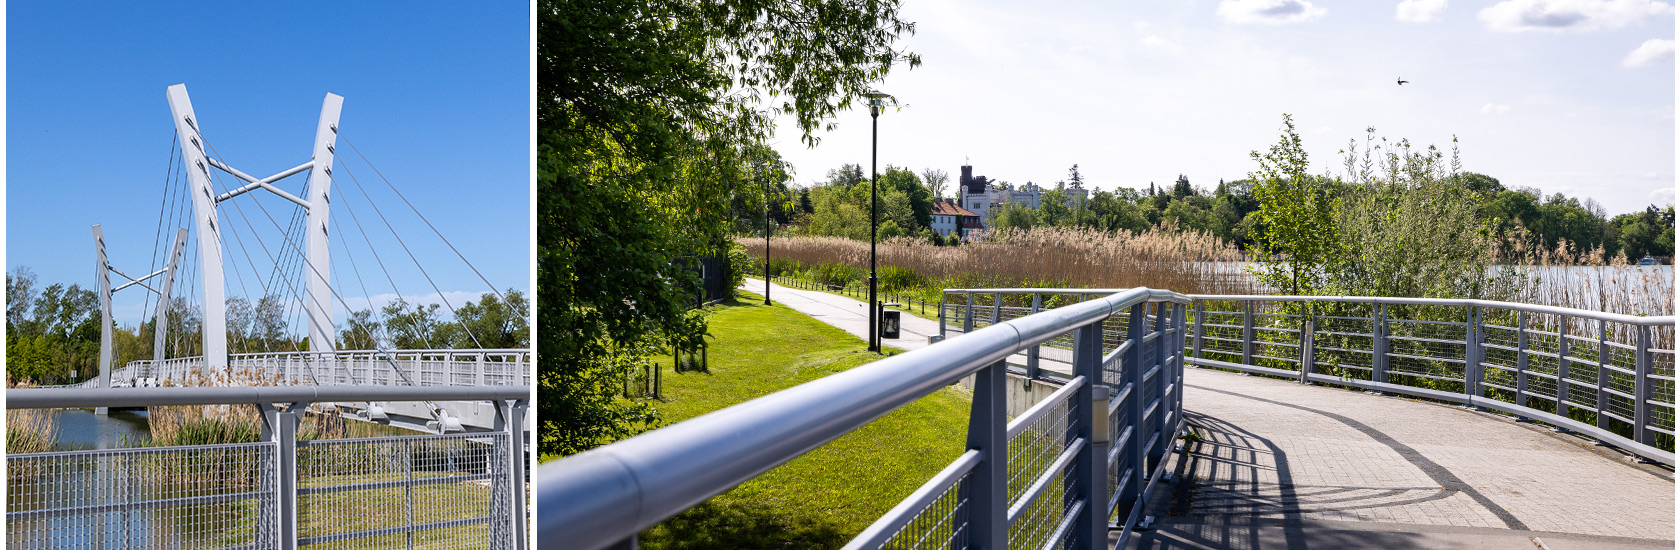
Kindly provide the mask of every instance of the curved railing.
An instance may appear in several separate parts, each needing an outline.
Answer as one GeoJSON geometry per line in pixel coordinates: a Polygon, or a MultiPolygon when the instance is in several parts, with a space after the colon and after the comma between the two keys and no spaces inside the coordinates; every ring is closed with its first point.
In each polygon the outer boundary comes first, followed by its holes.
{"type": "MultiPolygon", "coordinates": [[[[1187,364],[1421,397],[1499,411],[1583,434],[1650,460],[1674,465],[1675,318],[1671,316],[1634,316],[1539,305],[1480,300],[1326,296],[1250,296],[1194,295],[1187,364]]],[[[965,333],[1113,291],[1104,289],[947,289],[940,310],[941,335],[965,333]]],[[[1071,343],[1062,338],[1016,355],[1012,371],[1052,383],[1067,380],[1071,343]]],[[[1104,339],[1114,340],[1120,332],[1110,327],[1104,339]]]]}
{"type": "Polygon", "coordinates": [[[1309,297],[1196,295],[1189,363],[1426,398],[1495,410],[1584,434],[1653,461],[1674,465],[1674,316],[1642,317],[1538,305],[1479,300],[1322,296],[1309,297]]]}
{"type": "Polygon", "coordinates": [[[1187,296],[1142,288],[1122,291],[988,327],[920,350],[904,353],[542,466],[537,472],[538,538],[545,546],[592,549],[634,541],[636,533],[930,393],[973,374],[975,387],[965,452],[851,542],[847,549],[894,547],[1107,547],[1110,517],[1117,514],[1128,531],[1137,521],[1152,487],[1166,469],[1166,457],[1182,427],[1182,376],[1187,296]],[[1006,357],[1059,338],[1070,341],[1070,375],[1058,392],[1008,421],[1006,414],[1006,357]],[[1119,340],[1103,338],[1108,327],[1124,329],[1119,340]]]}

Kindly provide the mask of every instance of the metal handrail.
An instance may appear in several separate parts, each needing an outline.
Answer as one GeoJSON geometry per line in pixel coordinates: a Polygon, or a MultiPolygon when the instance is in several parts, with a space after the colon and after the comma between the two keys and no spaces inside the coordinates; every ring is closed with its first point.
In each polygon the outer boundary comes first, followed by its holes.
{"type": "MultiPolygon", "coordinates": [[[[232,445],[189,445],[138,450],[103,450],[13,454],[11,462],[112,456],[127,453],[176,454],[249,447],[263,450],[257,473],[266,488],[256,492],[203,496],[209,499],[240,499],[256,501],[249,512],[256,517],[243,520],[258,532],[255,548],[294,548],[321,538],[300,538],[300,498],[327,490],[341,492],[393,487],[410,487],[446,481],[485,480],[491,484],[487,516],[462,520],[490,524],[491,546],[518,550],[528,547],[520,524],[526,517],[526,492],[522,490],[527,461],[523,423],[532,389],[528,386],[249,386],[241,387],[117,388],[38,388],[6,389],[6,409],[33,409],[199,405],[254,405],[262,419],[262,442],[232,445]],[[333,445],[364,445],[386,442],[465,440],[489,439],[491,445],[499,445],[494,466],[476,474],[429,480],[406,479],[305,486],[300,485],[300,449],[333,445]],[[495,407],[496,425],[492,433],[362,438],[311,442],[300,439],[301,420],[309,404],[348,401],[489,401],[495,407]],[[276,404],[290,404],[282,410],[276,404]]],[[[139,506],[179,505],[192,499],[159,499],[142,496],[143,501],[100,504],[113,510],[139,506]]],[[[52,508],[47,514],[72,516],[92,513],[86,506],[52,508]]],[[[382,528],[327,537],[361,537],[385,534],[382,528]]],[[[8,511],[8,524],[42,512],[8,511]]],[[[414,524],[411,512],[409,530],[438,529],[446,523],[414,524]]],[[[103,498],[115,500],[127,490],[126,484],[103,494],[103,498]]],[[[99,458],[98,468],[111,468],[104,458],[99,458]]],[[[114,475],[133,474],[119,468],[114,475]]]]}
{"type": "MultiPolygon", "coordinates": [[[[592,549],[620,543],[647,528],[971,374],[978,374],[969,448],[980,448],[993,459],[965,467],[972,459],[962,458],[945,472],[952,478],[930,481],[949,487],[957,476],[985,474],[973,513],[991,519],[977,520],[974,535],[992,545],[1007,533],[1001,466],[1003,429],[1003,358],[1075,330],[1084,336],[1083,369],[1100,368],[1100,322],[1131,309],[1133,320],[1143,319],[1141,307],[1147,303],[1171,303],[1181,313],[1190,298],[1164,290],[1130,289],[974,331],[940,345],[900,354],[541,466],[535,487],[540,513],[536,536],[547,545],[592,549]],[[976,437],[991,443],[975,446],[976,437]]],[[[1094,416],[1075,398],[1068,403],[1081,407],[1083,418],[1070,414],[1070,421],[1089,433],[1094,416]]],[[[1079,474],[1092,480],[1082,486],[1106,494],[1107,476],[1088,475],[1101,469],[1079,474]]],[[[1089,524],[1099,515],[1105,533],[1108,507],[1083,506],[1089,524]]],[[[1171,426],[1155,434],[1178,429],[1182,414],[1156,414],[1157,419],[1173,418],[1171,426]]],[[[1146,360],[1163,364],[1161,358],[1137,358],[1132,363],[1133,372],[1146,360]]],[[[1138,448],[1136,456],[1158,456],[1161,451],[1138,448]]],[[[1108,454],[1087,444],[1084,452],[1107,458],[1108,454]]],[[[1076,393],[1089,403],[1094,392],[1088,387],[1076,393]]],[[[926,485],[911,499],[930,499],[926,485]]],[[[891,523],[905,520],[900,516],[882,519],[891,523]]],[[[1165,357],[1167,346],[1154,346],[1165,357]]],[[[1155,479],[1165,462],[1158,462],[1155,479]]],[[[882,535],[872,527],[871,537],[882,535]]]]}
{"type": "Polygon", "coordinates": [[[1658,355],[1667,354],[1671,366],[1674,350],[1657,348],[1652,332],[1675,327],[1675,316],[1638,316],[1551,306],[1486,300],[1335,296],[1192,295],[1195,305],[1194,333],[1188,351],[1190,365],[1294,378],[1302,382],[1340,385],[1426,398],[1508,413],[1586,435],[1649,460],[1675,465],[1674,451],[1657,446],[1658,433],[1673,435],[1673,425],[1659,426],[1655,409],[1666,409],[1671,420],[1675,404],[1671,394],[1666,397],[1655,391],[1658,383],[1672,381],[1672,376],[1652,372],[1658,355]],[[1254,304],[1266,302],[1369,304],[1371,317],[1317,316],[1306,310],[1285,315],[1258,312],[1254,304]],[[1459,321],[1390,318],[1390,305],[1413,305],[1464,309],[1459,321]],[[1369,365],[1319,362],[1320,350],[1358,358],[1370,356],[1369,365]],[[1370,330],[1319,330],[1318,321],[1370,323],[1370,330]],[[1409,325],[1453,332],[1423,335],[1394,334],[1393,328],[1409,325]],[[1440,372],[1396,369],[1389,365],[1397,360],[1416,365],[1445,365],[1440,372]],[[1243,302],[1242,311],[1207,311],[1207,302],[1243,302]],[[1254,324],[1257,317],[1289,317],[1289,326],[1260,327],[1254,324]],[[1356,339],[1339,348],[1314,342],[1321,335],[1356,339]],[[1243,325],[1206,322],[1210,315],[1242,315],[1243,325]],[[1483,321],[1495,311],[1517,316],[1511,326],[1483,321]],[[1263,356],[1259,348],[1274,346],[1292,348],[1287,357],[1263,356]],[[1544,331],[1527,324],[1533,315],[1554,316],[1544,331]],[[1596,422],[1585,422],[1569,416],[1572,411],[1591,412],[1596,422]],[[1612,419],[1633,430],[1632,438],[1617,432],[1612,419]],[[1528,382],[1541,378],[1554,388],[1549,393],[1528,382]],[[1316,372],[1321,367],[1341,368],[1342,377],[1316,372]],[[1531,338],[1556,339],[1549,347],[1531,345],[1531,338]],[[1632,356],[1633,365],[1616,365],[1618,353],[1632,356]],[[1439,390],[1439,383],[1462,384],[1462,391],[1439,390]],[[1396,350],[1392,344],[1407,343],[1432,347],[1396,350]],[[1597,332],[1597,337],[1570,334],[1571,329],[1597,332]],[[1537,401],[1552,403],[1547,410],[1530,407],[1537,401]],[[1488,332],[1507,336],[1507,340],[1489,339],[1488,332]],[[1619,413],[1607,403],[1627,409],[1619,413]],[[1224,355],[1225,361],[1205,356],[1224,355]]]}

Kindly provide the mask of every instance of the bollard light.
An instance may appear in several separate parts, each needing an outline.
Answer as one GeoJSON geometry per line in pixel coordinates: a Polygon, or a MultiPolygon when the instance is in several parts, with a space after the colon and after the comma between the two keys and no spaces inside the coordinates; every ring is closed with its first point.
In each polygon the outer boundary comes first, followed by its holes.
{"type": "Polygon", "coordinates": [[[1113,391],[1111,387],[1103,385],[1092,385],[1092,435],[1093,443],[1099,445],[1107,445],[1112,443],[1109,412],[1110,406],[1110,401],[1113,397],[1113,391]]]}

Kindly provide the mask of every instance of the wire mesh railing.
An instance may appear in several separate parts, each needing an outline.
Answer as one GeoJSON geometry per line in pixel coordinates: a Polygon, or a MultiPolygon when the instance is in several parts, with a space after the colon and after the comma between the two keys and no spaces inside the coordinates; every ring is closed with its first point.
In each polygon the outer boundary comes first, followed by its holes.
{"type": "MultiPolygon", "coordinates": [[[[443,386],[530,385],[531,352],[527,349],[441,349],[437,350],[349,350],[330,352],[288,352],[228,354],[229,370],[251,377],[272,378],[276,383],[304,385],[394,385],[443,386]]],[[[114,371],[112,381],[134,385],[144,379],[144,385],[177,385],[211,375],[206,369],[202,356],[170,359],[156,364],[149,360],[134,361],[114,371]]]]}
{"type": "MultiPolygon", "coordinates": [[[[601,548],[632,543],[638,532],[934,391],[972,375],[974,390],[965,452],[851,541],[847,549],[987,547],[1107,547],[1112,516],[1124,538],[1139,520],[1151,490],[1166,469],[1165,456],[1182,427],[1181,386],[1186,297],[1164,291],[1133,289],[1095,296],[1057,308],[1005,318],[1000,307],[996,322],[930,347],[893,356],[770,395],[547,464],[538,472],[538,538],[575,548],[601,548]],[[1007,423],[1007,358],[1051,341],[1065,356],[1069,372],[1055,393],[1007,423]]],[[[974,290],[975,295],[1017,291],[974,290]]]]}
{"type": "Polygon", "coordinates": [[[1190,364],[1415,396],[1495,410],[1587,435],[1650,460],[1674,465],[1674,316],[1645,317],[1496,301],[1365,297],[1194,296],[1193,333],[1188,351],[1190,364]]]}
{"type": "Polygon", "coordinates": [[[117,389],[8,389],[8,409],[209,405],[252,405],[261,421],[261,435],[256,442],[8,454],[7,466],[7,548],[485,548],[518,549],[527,547],[525,488],[529,453],[524,428],[529,386],[401,388],[397,387],[292,387],[121,388],[117,389]],[[304,432],[302,421],[311,404],[350,401],[402,402],[431,400],[488,401],[496,409],[497,425],[493,431],[445,435],[404,435],[332,439],[321,430],[322,414],[312,413],[314,427],[304,432]]]}

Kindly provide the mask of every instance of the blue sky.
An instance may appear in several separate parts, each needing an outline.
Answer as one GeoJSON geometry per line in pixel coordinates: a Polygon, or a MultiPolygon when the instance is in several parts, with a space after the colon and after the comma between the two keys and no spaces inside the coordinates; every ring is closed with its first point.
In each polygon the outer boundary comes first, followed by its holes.
{"type": "MultiPolygon", "coordinates": [[[[135,276],[149,272],[158,236],[174,133],[164,90],[185,82],[206,140],[225,163],[260,178],[308,161],[323,97],[330,92],[344,97],[333,202],[333,268],[339,292],[353,305],[382,302],[395,295],[347,212],[354,211],[402,295],[436,303],[437,295],[348,177],[352,173],[414,252],[436,285],[455,305],[490,289],[436,237],[347,144],[351,143],[496,286],[530,292],[530,41],[527,3],[317,3],[275,5],[244,3],[105,4],[40,2],[11,4],[7,13],[6,267],[28,266],[44,285],[56,282],[96,287],[91,225],[102,223],[113,266],[135,276]]],[[[284,226],[296,207],[280,198],[260,190],[222,203],[222,224],[245,238],[244,249],[225,236],[228,296],[259,296],[257,280],[269,281],[273,264],[253,239],[262,238],[273,255],[288,247],[262,208],[284,226]]],[[[116,294],[117,322],[132,326],[143,319],[144,291],[133,287],[116,294]]],[[[306,177],[282,180],[277,186],[301,197],[306,177]]],[[[236,181],[223,174],[220,186],[236,181]]]]}
{"type": "MultiPolygon", "coordinates": [[[[1256,169],[1248,154],[1277,142],[1283,112],[1292,114],[1316,172],[1341,170],[1337,152],[1370,127],[1392,140],[1449,147],[1456,133],[1465,169],[1492,175],[1509,187],[1526,187],[1600,201],[1611,215],[1674,201],[1674,3],[1650,0],[1531,0],[1336,2],[1321,0],[1183,0],[1010,2],[1001,1],[914,0],[905,4],[901,15],[919,26],[902,44],[923,56],[923,67],[897,70],[878,86],[909,106],[880,118],[880,163],[957,172],[967,156],[978,174],[1018,183],[1062,180],[1075,162],[1089,182],[1104,190],[1172,182],[1180,172],[1207,189],[1256,169]]],[[[794,125],[784,123],[775,147],[798,169],[797,182],[808,183],[843,163],[869,163],[870,119],[862,109],[840,114],[840,129],[823,134],[818,148],[805,149],[794,125]]]]}

